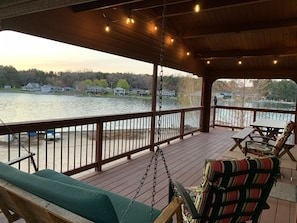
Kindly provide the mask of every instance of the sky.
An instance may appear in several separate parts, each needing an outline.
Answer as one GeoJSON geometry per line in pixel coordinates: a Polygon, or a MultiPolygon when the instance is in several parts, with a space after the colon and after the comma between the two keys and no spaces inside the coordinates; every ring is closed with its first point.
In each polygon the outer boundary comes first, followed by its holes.
{"type": "MultiPolygon", "coordinates": [[[[26,70],[36,68],[34,69],[42,70],[47,72],[51,71],[55,72],[66,71],[82,71],[105,72],[109,73],[116,72],[127,72],[137,74],[152,74],[153,70],[153,65],[151,64],[118,56],[63,43],[12,31],[0,31],[0,65],[7,66],[12,66],[18,70],[26,70]]],[[[168,74],[169,75],[183,75],[187,73],[170,69],[164,69],[164,75],[168,74]]]]}

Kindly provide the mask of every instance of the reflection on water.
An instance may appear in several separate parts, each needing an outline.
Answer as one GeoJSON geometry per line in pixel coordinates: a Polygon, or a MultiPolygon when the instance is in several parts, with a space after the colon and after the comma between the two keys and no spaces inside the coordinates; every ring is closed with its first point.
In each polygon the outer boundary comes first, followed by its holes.
{"type": "MultiPolygon", "coordinates": [[[[61,118],[68,118],[90,116],[98,116],[110,114],[117,114],[141,112],[151,111],[151,99],[121,98],[88,97],[67,96],[47,95],[39,94],[5,93],[0,93],[0,107],[1,105],[0,118],[6,123],[24,121],[41,120],[61,118]]],[[[172,109],[181,107],[175,100],[163,100],[163,109],[172,109]]]]}

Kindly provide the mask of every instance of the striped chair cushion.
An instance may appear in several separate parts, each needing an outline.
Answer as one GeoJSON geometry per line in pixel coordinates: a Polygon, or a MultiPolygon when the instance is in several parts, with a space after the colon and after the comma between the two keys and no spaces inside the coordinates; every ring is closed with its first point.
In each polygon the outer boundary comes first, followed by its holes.
{"type": "Polygon", "coordinates": [[[295,123],[291,121],[289,122],[288,122],[284,129],[283,133],[278,137],[274,144],[275,145],[271,145],[266,143],[254,141],[247,141],[245,150],[250,153],[261,156],[269,155],[273,155],[278,156],[279,152],[282,148],[287,139],[290,135],[294,128],[295,124],[295,123]]]}
{"type": "MultiPolygon", "coordinates": [[[[276,149],[274,145],[271,145],[266,143],[254,141],[247,141],[245,150],[246,149],[248,153],[254,154],[259,156],[263,156],[276,155],[278,154],[279,150],[276,149]]],[[[284,139],[280,137],[278,142],[283,142],[284,139]]]]}
{"type": "Polygon", "coordinates": [[[291,121],[290,122],[289,121],[284,129],[283,133],[278,138],[275,143],[275,147],[280,150],[283,145],[284,145],[284,141],[286,141],[286,140],[290,135],[294,128],[295,123],[291,121]]]}
{"type": "MultiPolygon", "coordinates": [[[[219,216],[231,214],[230,218],[223,218],[214,222],[231,222],[231,216],[234,217],[232,213],[247,212],[254,212],[257,207],[257,203],[253,200],[244,204],[243,206],[237,205],[237,201],[247,199],[258,199],[262,194],[262,187],[249,187],[254,184],[259,185],[265,185],[271,175],[268,173],[262,173],[257,170],[262,169],[272,170],[274,164],[272,159],[268,158],[258,158],[256,159],[232,160],[220,160],[208,162],[206,166],[202,184],[197,187],[191,187],[187,189],[196,207],[198,212],[210,218],[214,215],[219,216]],[[220,192],[210,194],[211,188],[215,187],[220,192]]],[[[184,206],[183,215],[185,220],[192,223],[196,221],[196,220],[192,218],[188,211],[186,206],[184,206]]],[[[243,216],[245,217],[238,216],[236,223],[237,222],[242,222],[250,220],[250,216],[243,216]]]]}

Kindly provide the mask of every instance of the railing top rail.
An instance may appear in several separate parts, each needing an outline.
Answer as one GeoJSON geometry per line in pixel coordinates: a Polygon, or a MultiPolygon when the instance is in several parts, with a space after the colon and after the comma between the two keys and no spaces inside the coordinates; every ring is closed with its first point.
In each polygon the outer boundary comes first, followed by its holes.
{"type": "Polygon", "coordinates": [[[153,112],[147,112],[131,113],[111,115],[97,116],[92,116],[76,118],[66,118],[45,120],[31,121],[23,122],[5,123],[4,125],[0,125],[0,135],[15,133],[19,132],[42,131],[53,128],[60,128],[79,125],[85,125],[90,124],[107,122],[123,120],[138,118],[147,117],[153,117],[154,113],[156,115],[162,114],[161,115],[177,113],[184,112],[193,111],[202,109],[202,107],[194,107],[190,108],[180,109],[165,110],[153,112]]]}
{"type": "Polygon", "coordinates": [[[227,106],[218,105],[214,107],[219,108],[223,108],[233,110],[244,110],[249,111],[266,112],[283,113],[291,114],[295,114],[296,111],[290,110],[283,110],[275,109],[259,108],[254,108],[244,107],[228,106],[227,106]]]}

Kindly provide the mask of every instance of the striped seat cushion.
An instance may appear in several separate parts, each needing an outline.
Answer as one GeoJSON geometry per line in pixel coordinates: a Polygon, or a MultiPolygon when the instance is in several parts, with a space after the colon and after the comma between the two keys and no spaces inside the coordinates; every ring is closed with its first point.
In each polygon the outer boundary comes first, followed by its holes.
{"type": "MultiPolygon", "coordinates": [[[[232,222],[241,222],[247,221],[251,219],[250,214],[243,217],[238,214],[236,221],[234,221],[234,213],[251,213],[255,211],[257,207],[257,201],[262,195],[263,187],[254,187],[251,185],[265,185],[270,177],[270,173],[263,173],[259,170],[264,169],[271,170],[274,165],[274,161],[270,158],[256,158],[258,159],[230,160],[224,160],[212,161],[207,163],[202,183],[200,186],[187,188],[188,192],[193,200],[198,212],[206,218],[213,219],[218,219],[210,222],[232,222]],[[237,204],[244,200],[250,200],[243,205],[239,205],[237,204]]],[[[186,221],[192,223],[196,221],[192,218],[186,206],[183,206],[183,216],[186,221]]]]}
{"type": "MultiPolygon", "coordinates": [[[[248,153],[254,154],[260,156],[266,156],[273,155],[277,155],[278,151],[274,145],[270,145],[270,144],[264,142],[252,141],[247,141],[245,150],[246,149],[248,153]]],[[[284,138],[280,138],[279,142],[281,142],[283,139],[284,138]]]]}
{"type": "Polygon", "coordinates": [[[250,153],[261,156],[269,155],[273,155],[278,156],[279,153],[285,143],[287,139],[290,135],[294,128],[295,124],[295,123],[291,121],[287,123],[282,133],[277,139],[274,144],[275,145],[269,145],[271,144],[261,142],[253,141],[247,141],[245,150],[246,149],[248,153],[250,153]]]}

